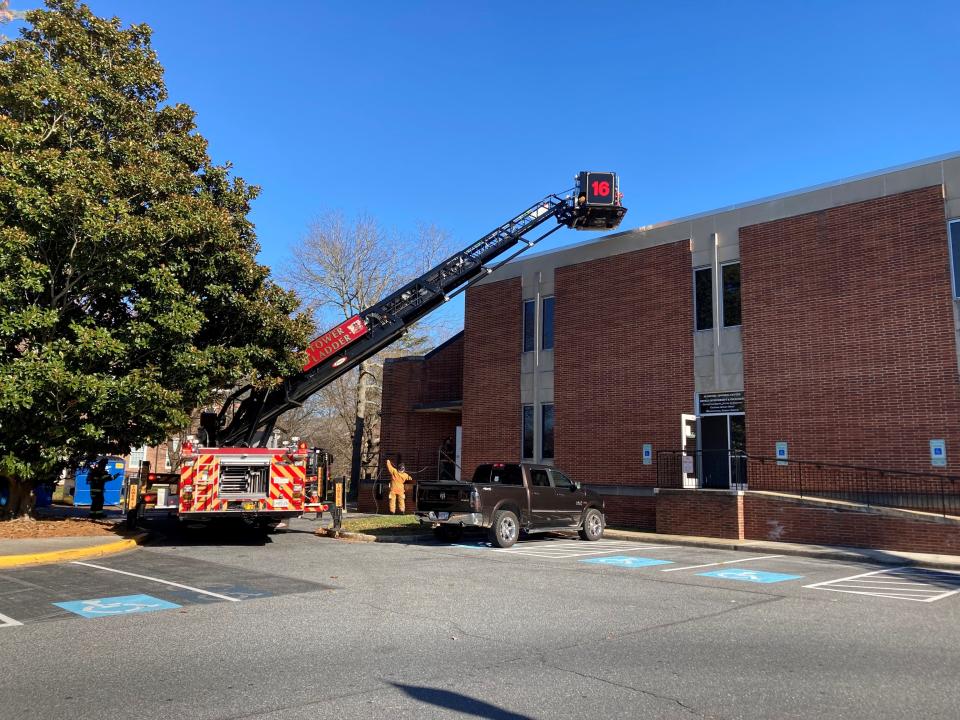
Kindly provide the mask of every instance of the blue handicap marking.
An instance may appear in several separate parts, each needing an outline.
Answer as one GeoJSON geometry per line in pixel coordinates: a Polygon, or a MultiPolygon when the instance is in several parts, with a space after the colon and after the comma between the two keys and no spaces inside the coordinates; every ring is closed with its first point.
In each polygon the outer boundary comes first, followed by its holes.
{"type": "Polygon", "coordinates": [[[607,565],[611,565],[621,567],[635,568],[666,564],[672,564],[671,561],[642,557],[622,556],[607,556],[580,560],[580,562],[607,565]]]}
{"type": "Polygon", "coordinates": [[[86,618],[112,616],[179,608],[180,605],[147,595],[129,595],[122,596],[76,601],[52,603],[57,606],[86,618]]]}
{"type": "Polygon", "coordinates": [[[767,584],[799,579],[804,576],[760,571],[747,569],[733,568],[718,570],[700,573],[698,575],[725,579],[767,584]]]}

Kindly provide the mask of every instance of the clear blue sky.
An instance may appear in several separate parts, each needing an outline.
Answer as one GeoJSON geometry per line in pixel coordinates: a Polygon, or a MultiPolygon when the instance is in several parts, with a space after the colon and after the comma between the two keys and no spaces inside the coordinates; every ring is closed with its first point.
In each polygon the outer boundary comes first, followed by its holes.
{"type": "MultiPolygon", "coordinates": [[[[253,213],[262,246],[261,261],[279,270],[312,218],[329,209],[370,212],[387,226],[412,235],[418,221],[437,223],[465,245],[546,194],[567,189],[578,169],[616,170],[629,210],[624,227],[644,225],[960,149],[960,51],[957,44],[960,4],[954,0],[918,2],[844,1],[773,2],[503,1],[364,2],[207,0],[87,0],[96,13],[151,24],[172,100],[191,104],[216,161],[233,161],[236,173],[264,188],[253,213]]],[[[584,240],[585,234],[563,230],[551,238],[549,248],[584,240]]]]}

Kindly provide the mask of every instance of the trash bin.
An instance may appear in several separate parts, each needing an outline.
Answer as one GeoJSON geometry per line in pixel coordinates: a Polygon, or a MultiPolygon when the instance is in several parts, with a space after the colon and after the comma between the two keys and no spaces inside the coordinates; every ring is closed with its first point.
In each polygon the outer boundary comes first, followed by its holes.
{"type": "Polygon", "coordinates": [[[52,505],[52,485],[48,483],[42,483],[34,487],[35,507],[48,507],[52,505]]]}

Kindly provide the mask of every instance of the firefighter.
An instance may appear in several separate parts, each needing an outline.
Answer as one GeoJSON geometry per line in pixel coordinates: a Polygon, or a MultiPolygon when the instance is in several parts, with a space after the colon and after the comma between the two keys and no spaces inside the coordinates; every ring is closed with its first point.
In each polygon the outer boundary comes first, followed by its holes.
{"type": "Polygon", "coordinates": [[[90,490],[91,496],[90,517],[100,517],[104,515],[103,511],[105,488],[106,483],[110,480],[110,475],[107,470],[108,458],[101,458],[93,468],[88,472],[88,483],[90,490]]]}
{"type": "Polygon", "coordinates": [[[401,514],[405,512],[405,483],[412,482],[411,476],[406,473],[404,464],[399,462],[399,467],[395,467],[388,457],[386,465],[391,477],[389,497],[389,509],[391,514],[395,513],[396,504],[399,503],[399,510],[401,514]]]}

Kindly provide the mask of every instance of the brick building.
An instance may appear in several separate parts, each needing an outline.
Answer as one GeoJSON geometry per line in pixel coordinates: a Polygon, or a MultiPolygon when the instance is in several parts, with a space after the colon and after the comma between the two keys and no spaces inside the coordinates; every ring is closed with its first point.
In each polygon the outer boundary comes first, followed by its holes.
{"type": "MultiPolygon", "coordinates": [[[[743,517],[744,507],[759,507],[770,498],[729,500],[731,478],[740,479],[727,450],[742,450],[759,457],[785,453],[788,458],[924,472],[951,472],[960,451],[960,300],[960,155],[937,159],[611,235],[511,263],[467,292],[464,333],[425,358],[391,362],[385,374],[385,388],[397,388],[383,415],[383,451],[427,457],[443,437],[457,432],[460,463],[467,478],[481,461],[526,459],[554,464],[604,494],[610,521],[647,529],[669,529],[670,502],[703,507],[714,500],[705,492],[671,501],[656,494],[658,456],[685,446],[699,453],[690,486],[724,492],[723,526],[713,534],[743,537],[764,522],[743,517]],[[693,431],[683,438],[684,417],[693,431]]],[[[763,484],[756,477],[745,478],[751,491],[763,484]]]]}

